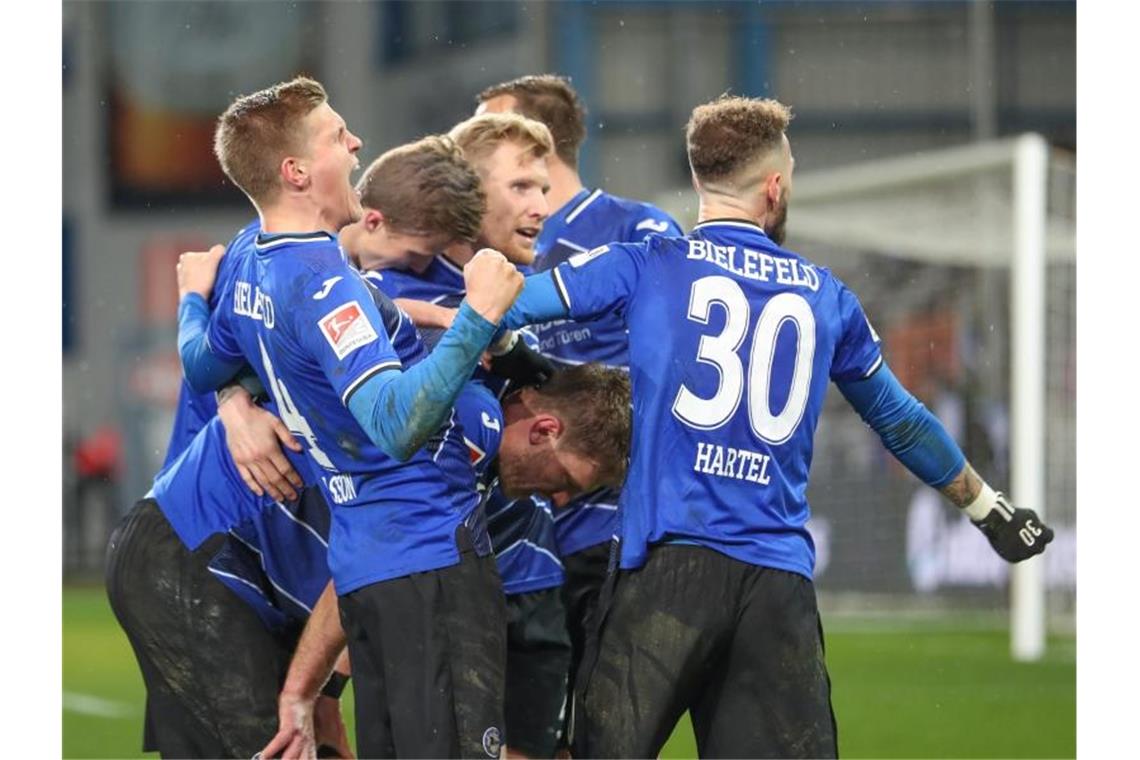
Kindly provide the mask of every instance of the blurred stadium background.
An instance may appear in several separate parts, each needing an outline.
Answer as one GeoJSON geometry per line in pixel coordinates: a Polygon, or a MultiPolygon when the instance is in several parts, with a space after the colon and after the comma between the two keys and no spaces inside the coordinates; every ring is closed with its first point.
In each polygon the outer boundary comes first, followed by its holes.
{"type": "MultiPolygon", "coordinates": [[[[1041,505],[1058,535],[1042,562],[1048,647],[1035,663],[1012,662],[1009,641],[1010,577],[981,536],[893,461],[836,393],[816,436],[811,490],[820,592],[843,754],[862,757],[1075,756],[1075,271],[1076,3],[963,1],[927,2],[63,2],[64,756],[138,756],[142,685],[128,647],[108,610],[99,580],[106,538],[119,515],[146,491],[164,452],[180,375],[174,347],[177,253],[228,239],[252,214],[243,196],[225,183],[210,150],[214,118],[234,96],[307,71],[325,84],[338,111],[365,141],[362,162],[403,141],[446,129],[468,114],[481,87],[523,74],[550,71],[570,75],[591,112],[581,168],[585,184],[660,203],[686,227],[695,221],[681,131],[691,108],[724,92],[778,97],[795,109],[790,135],[798,165],[789,219],[789,247],[833,269],[859,294],[899,378],[946,422],[984,478],[1009,487],[1020,476],[1010,462],[1013,432],[1011,262],[1016,243],[1015,136],[1033,132],[1045,138],[1043,361],[1041,505]],[[1008,714],[1019,731],[987,732],[985,715],[1008,714]]],[[[681,730],[666,755],[691,755],[691,739],[681,730]]]]}

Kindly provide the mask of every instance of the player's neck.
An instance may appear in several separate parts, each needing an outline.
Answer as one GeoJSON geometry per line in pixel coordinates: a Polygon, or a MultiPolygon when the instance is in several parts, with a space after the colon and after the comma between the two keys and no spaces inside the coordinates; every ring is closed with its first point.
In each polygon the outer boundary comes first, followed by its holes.
{"type": "Polygon", "coordinates": [[[322,214],[320,208],[304,202],[296,202],[285,199],[278,203],[262,208],[260,212],[262,231],[269,234],[290,232],[295,233],[306,233],[323,231],[335,235],[339,232],[335,225],[322,214]]]}
{"type": "Polygon", "coordinates": [[[548,168],[551,186],[547,196],[547,200],[551,215],[555,214],[573,199],[584,187],[577,170],[570,167],[557,158],[548,158],[548,168]]]}
{"type": "Polygon", "coordinates": [[[446,247],[441,254],[454,264],[461,268],[463,267],[474,257],[475,251],[488,246],[480,239],[474,246],[465,244],[446,247]]]}
{"type": "Polygon", "coordinates": [[[738,220],[755,224],[763,228],[766,220],[766,213],[757,214],[756,210],[748,204],[725,198],[701,196],[698,213],[698,223],[713,220],[738,220]]]}

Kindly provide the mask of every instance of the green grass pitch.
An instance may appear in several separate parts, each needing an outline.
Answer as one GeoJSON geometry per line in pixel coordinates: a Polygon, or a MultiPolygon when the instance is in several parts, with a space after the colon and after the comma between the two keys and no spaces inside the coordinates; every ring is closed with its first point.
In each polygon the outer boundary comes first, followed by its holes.
{"type": "MultiPolygon", "coordinates": [[[[833,686],[833,704],[839,724],[840,756],[864,758],[1076,757],[1076,681],[1075,640],[1071,637],[1051,637],[1047,657],[1040,663],[1020,664],[1009,661],[1007,632],[948,619],[921,623],[865,621],[862,625],[825,619],[827,658],[833,686]]],[[[142,680],[127,642],[112,615],[101,587],[68,587],[63,592],[63,757],[68,758],[146,757],[140,752],[143,697],[142,680]]],[[[662,758],[695,757],[695,743],[686,717],[662,752],[662,758]]],[[[351,687],[346,693],[346,719],[351,728],[351,687]]]]}

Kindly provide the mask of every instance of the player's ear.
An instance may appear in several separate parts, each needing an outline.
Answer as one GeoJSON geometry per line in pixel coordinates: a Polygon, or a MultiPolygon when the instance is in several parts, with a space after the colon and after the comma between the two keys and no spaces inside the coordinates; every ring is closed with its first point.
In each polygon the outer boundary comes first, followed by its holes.
{"type": "Polygon", "coordinates": [[[295,157],[289,156],[282,160],[280,167],[280,174],[286,187],[294,189],[301,190],[308,186],[309,176],[307,168],[302,160],[295,157]]]}
{"type": "Polygon", "coordinates": [[[364,214],[362,219],[365,228],[369,233],[373,233],[384,224],[384,218],[381,212],[375,209],[365,208],[364,214]]]}
{"type": "Polygon", "coordinates": [[[779,172],[773,172],[765,181],[765,186],[768,203],[772,207],[777,207],[781,199],[784,190],[782,182],[783,175],[779,172]]]}
{"type": "Polygon", "coordinates": [[[530,445],[537,446],[552,445],[556,439],[562,435],[564,428],[561,420],[552,414],[540,413],[533,418],[530,428],[530,445]]]}

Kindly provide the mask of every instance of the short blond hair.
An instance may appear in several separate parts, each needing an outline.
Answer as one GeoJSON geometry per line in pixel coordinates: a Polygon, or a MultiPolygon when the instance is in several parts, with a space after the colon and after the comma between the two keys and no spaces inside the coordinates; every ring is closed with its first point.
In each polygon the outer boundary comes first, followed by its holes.
{"type": "Polygon", "coordinates": [[[549,129],[541,122],[513,113],[486,113],[469,118],[453,127],[449,134],[463,152],[464,156],[476,167],[505,141],[518,144],[526,149],[525,155],[535,158],[542,158],[554,153],[554,143],[549,129]]]}
{"type": "Polygon", "coordinates": [[[214,152],[226,176],[257,204],[272,202],[280,190],[279,169],[282,161],[288,156],[301,150],[306,139],[302,125],[303,119],[313,110],[327,101],[327,93],[319,82],[304,76],[237,98],[219,118],[215,131],[214,152]]]}
{"type": "Polygon", "coordinates": [[[712,102],[694,108],[686,128],[687,153],[694,177],[700,182],[718,182],[737,178],[741,172],[781,147],[783,136],[792,117],[790,108],[776,100],[738,97],[725,95],[712,102]]]}
{"type": "Polygon", "coordinates": [[[473,242],[478,236],[487,204],[481,178],[464,157],[461,150],[449,136],[433,135],[389,150],[370,164],[357,184],[363,206],[381,211],[390,229],[405,234],[438,235],[448,239],[473,242]]]}

